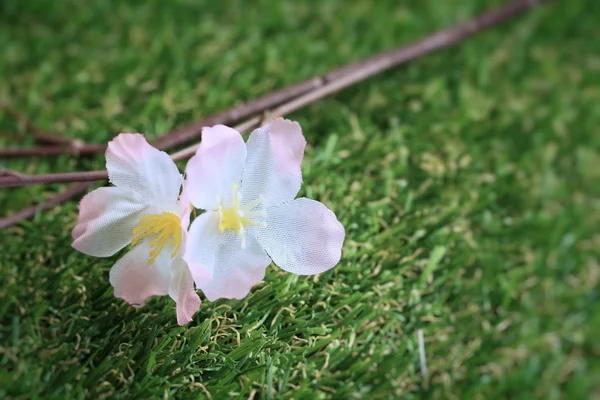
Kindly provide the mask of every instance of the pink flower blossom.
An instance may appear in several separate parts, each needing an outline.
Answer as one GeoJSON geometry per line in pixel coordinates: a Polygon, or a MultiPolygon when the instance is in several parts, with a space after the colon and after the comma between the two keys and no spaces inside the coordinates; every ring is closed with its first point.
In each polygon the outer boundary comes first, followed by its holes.
{"type": "Polygon", "coordinates": [[[183,179],[177,167],[167,154],[154,148],[139,134],[120,134],[107,145],[106,162],[110,182],[116,186],[99,188],[86,195],[80,203],[78,221],[72,233],[74,248],[88,255],[98,257],[110,257],[131,243],[132,247],[110,270],[110,281],[114,288],[115,296],[123,299],[135,306],[142,306],[148,297],[156,295],[169,295],[177,304],[177,319],[180,326],[190,322],[194,313],[199,309],[200,300],[194,289],[194,284],[187,264],[182,257],[185,250],[190,213],[190,206],[184,195],[180,196],[183,179]]]}
{"type": "Polygon", "coordinates": [[[295,199],[302,183],[301,164],[306,142],[298,123],[282,119],[278,119],[252,132],[246,144],[237,130],[221,125],[203,129],[201,145],[186,167],[186,191],[193,206],[206,211],[193,221],[184,255],[197,286],[202,289],[209,300],[220,298],[244,298],[253,285],[261,281],[271,260],[282,269],[295,274],[304,275],[318,274],[333,268],[340,260],[345,231],[333,212],[320,202],[304,198],[295,199]]]}

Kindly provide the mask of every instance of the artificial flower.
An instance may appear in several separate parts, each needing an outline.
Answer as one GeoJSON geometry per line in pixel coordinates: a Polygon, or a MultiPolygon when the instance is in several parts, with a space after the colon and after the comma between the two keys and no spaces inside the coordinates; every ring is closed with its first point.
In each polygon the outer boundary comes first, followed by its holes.
{"type": "Polygon", "coordinates": [[[203,129],[201,145],[186,167],[186,191],[193,206],[206,211],[192,222],[184,258],[188,263],[195,282],[210,301],[219,298],[244,298],[253,285],[261,281],[271,260],[282,269],[295,274],[304,275],[318,274],[334,267],[340,260],[345,231],[333,212],[320,202],[304,198],[295,199],[302,183],[301,164],[306,143],[299,124],[288,120],[278,119],[252,132],[246,144],[237,130],[221,125],[203,129]]]}
{"type": "Polygon", "coordinates": [[[106,154],[106,165],[110,182],[116,186],[96,189],[85,196],[80,203],[78,221],[72,233],[74,248],[90,256],[101,257],[111,256],[129,244],[133,246],[110,270],[110,282],[114,288],[114,295],[135,306],[142,306],[149,296],[168,294],[176,303],[177,320],[180,325],[188,323],[201,304],[188,267],[182,256],[185,249],[190,215],[190,206],[183,193],[179,201],[183,178],[177,167],[167,154],[150,146],[141,134],[122,134],[109,142],[106,154]]]}

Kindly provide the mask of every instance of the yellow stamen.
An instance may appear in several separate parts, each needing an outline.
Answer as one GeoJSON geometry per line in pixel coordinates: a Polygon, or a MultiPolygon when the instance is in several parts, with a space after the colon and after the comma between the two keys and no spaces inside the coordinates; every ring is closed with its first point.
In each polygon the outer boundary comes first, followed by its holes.
{"type": "Polygon", "coordinates": [[[250,211],[254,208],[260,205],[264,202],[262,196],[256,199],[242,207],[240,207],[240,200],[238,195],[237,184],[233,182],[232,187],[232,203],[230,208],[225,208],[223,204],[220,204],[218,209],[219,219],[219,224],[218,226],[221,233],[228,229],[236,231],[242,239],[242,247],[245,247],[245,238],[244,227],[249,226],[264,226],[264,223],[251,220],[252,217],[265,217],[266,215],[264,211],[250,211]]]}
{"type": "Polygon", "coordinates": [[[133,238],[131,243],[133,247],[142,239],[151,235],[156,235],[149,245],[151,249],[150,256],[148,263],[153,264],[158,256],[166,245],[169,244],[169,247],[174,250],[171,254],[172,259],[179,251],[182,243],[183,235],[180,223],[180,218],[176,214],[169,212],[164,212],[161,214],[154,214],[143,217],[138,225],[132,230],[133,238]]]}

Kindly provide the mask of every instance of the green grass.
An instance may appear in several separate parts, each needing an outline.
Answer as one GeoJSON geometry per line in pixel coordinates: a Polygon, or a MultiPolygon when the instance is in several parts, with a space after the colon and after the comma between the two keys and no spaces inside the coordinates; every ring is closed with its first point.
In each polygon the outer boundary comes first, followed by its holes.
{"type": "MultiPolygon", "coordinates": [[[[205,302],[188,327],[177,327],[173,301],[165,297],[154,299],[136,310],[113,296],[107,273],[117,258],[95,259],[75,252],[69,245],[78,207],[73,201],[0,233],[0,397],[29,398],[196,398],[362,398],[421,397],[446,398],[586,398],[600,395],[600,315],[598,303],[600,272],[600,73],[598,1],[558,1],[449,49],[424,58],[360,84],[289,116],[301,122],[309,143],[303,168],[305,183],[301,194],[320,200],[334,210],[348,231],[342,261],[333,271],[314,277],[296,277],[270,266],[264,282],[242,301],[205,302]],[[424,332],[429,378],[420,374],[417,330],[424,332]]],[[[102,144],[121,131],[139,131],[151,138],[172,128],[345,63],[390,48],[469,17],[498,1],[395,1],[259,2],[159,1],[7,0],[0,4],[0,100],[11,104],[45,129],[102,144]]],[[[30,173],[101,168],[104,158],[78,159],[65,156],[46,160],[0,160],[1,165],[30,173]]],[[[0,191],[0,208],[5,215],[51,195],[63,186],[50,185],[0,191]]],[[[32,145],[31,135],[23,132],[26,139],[0,137],[1,146],[32,145]]],[[[0,114],[0,131],[21,130],[8,116],[0,114]]]]}

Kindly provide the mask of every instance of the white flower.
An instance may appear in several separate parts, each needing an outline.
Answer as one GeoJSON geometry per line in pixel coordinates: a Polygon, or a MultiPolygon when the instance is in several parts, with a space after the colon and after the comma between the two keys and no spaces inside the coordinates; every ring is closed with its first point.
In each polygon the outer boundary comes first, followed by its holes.
{"type": "Polygon", "coordinates": [[[196,292],[187,264],[182,257],[185,248],[190,215],[190,206],[183,193],[179,200],[183,179],[176,166],[167,154],[154,148],[139,134],[120,134],[107,145],[106,164],[110,182],[116,186],[99,188],[86,195],[80,203],[78,221],[72,233],[74,248],[88,255],[99,257],[111,256],[131,243],[132,249],[115,263],[110,272],[110,281],[114,288],[115,296],[123,299],[135,306],[141,306],[149,296],[169,294],[177,304],[177,320],[181,326],[190,321],[200,305],[200,300],[196,292]]]}
{"type": "Polygon", "coordinates": [[[282,119],[278,119],[252,132],[246,145],[237,131],[222,125],[203,129],[201,146],[186,167],[186,191],[194,207],[207,211],[193,221],[189,234],[188,244],[184,255],[197,286],[202,289],[209,300],[220,298],[244,298],[253,285],[261,281],[271,260],[282,269],[300,275],[318,274],[332,268],[339,262],[345,231],[333,212],[319,202],[305,198],[294,199],[300,188],[302,179],[300,166],[306,142],[298,123],[282,119]]]}

